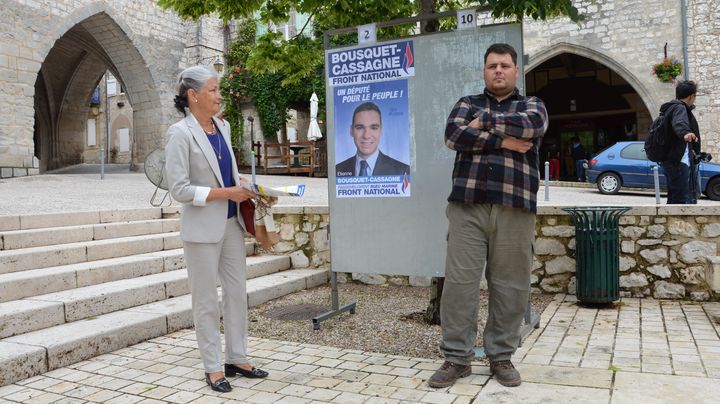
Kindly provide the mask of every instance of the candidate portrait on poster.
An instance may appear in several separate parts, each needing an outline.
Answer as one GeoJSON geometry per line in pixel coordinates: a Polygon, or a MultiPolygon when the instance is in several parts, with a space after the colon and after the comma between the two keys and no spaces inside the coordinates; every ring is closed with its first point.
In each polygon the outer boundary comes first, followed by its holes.
{"type": "Polygon", "coordinates": [[[344,177],[366,177],[374,185],[385,183],[387,188],[394,191],[378,191],[358,192],[348,195],[344,192],[338,192],[339,196],[408,196],[410,171],[409,158],[410,153],[407,84],[406,79],[335,88],[335,116],[336,176],[341,189],[378,188],[367,184],[362,184],[356,181],[350,184],[340,179],[344,177]]]}

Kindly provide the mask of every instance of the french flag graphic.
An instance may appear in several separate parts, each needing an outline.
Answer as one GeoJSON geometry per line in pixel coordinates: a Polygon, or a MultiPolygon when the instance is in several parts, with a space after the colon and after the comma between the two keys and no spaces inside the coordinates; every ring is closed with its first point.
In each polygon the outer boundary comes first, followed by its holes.
{"type": "Polygon", "coordinates": [[[405,53],[403,63],[403,69],[406,74],[410,74],[408,70],[409,68],[414,67],[413,62],[414,64],[414,61],[411,47],[409,41],[406,45],[405,53]]]}
{"type": "Polygon", "coordinates": [[[404,174],[403,177],[403,182],[402,187],[401,189],[404,194],[406,190],[408,187],[409,189],[410,183],[408,179],[407,174],[404,174]]]}

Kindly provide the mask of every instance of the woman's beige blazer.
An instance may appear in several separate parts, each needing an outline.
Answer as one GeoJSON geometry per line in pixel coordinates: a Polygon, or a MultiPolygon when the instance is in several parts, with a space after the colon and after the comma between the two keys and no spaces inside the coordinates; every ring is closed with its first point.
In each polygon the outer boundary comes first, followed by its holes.
{"type": "MultiPolygon", "coordinates": [[[[205,133],[193,115],[189,113],[187,117],[171,126],[167,131],[166,160],[166,174],[171,196],[177,201],[182,203],[181,222],[181,240],[188,242],[215,243],[220,241],[224,234],[227,218],[228,201],[224,199],[208,202],[206,200],[211,188],[221,187],[222,178],[216,154],[205,133]]],[[[216,118],[212,118],[220,130],[225,147],[231,150],[232,175],[236,185],[240,185],[240,181],[235,158],[231,147],[229,122],[216,118]]],[[[237,218],[244,230],[244,225],[238,213],[237,218]]]]}

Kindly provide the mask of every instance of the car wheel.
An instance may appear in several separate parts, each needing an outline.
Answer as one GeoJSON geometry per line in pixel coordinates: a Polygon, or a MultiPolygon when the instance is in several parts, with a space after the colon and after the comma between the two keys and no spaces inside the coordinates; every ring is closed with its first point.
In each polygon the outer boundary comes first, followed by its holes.
{"type": "Polygon", "coordinates": [[[705,193],[709,199],[717,201],[720,200],[720,178],[717,177],[710,180],[706,186],[705,193]]]}
{"type": "Polygon", "coordinates": [[[604,194],[617,194],[621,187],[621,183],[620,178],[617,174],[613,173],[603,173],[598,177],[597,182],[597,186],[599,191],[604,194]]]}

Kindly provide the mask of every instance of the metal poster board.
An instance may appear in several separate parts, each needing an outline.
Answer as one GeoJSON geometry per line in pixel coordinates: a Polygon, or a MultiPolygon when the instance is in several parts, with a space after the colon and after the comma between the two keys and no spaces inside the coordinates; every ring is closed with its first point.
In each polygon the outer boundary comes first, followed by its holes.
{"type": "Polygon", "coordinates": [[[444,145],[445,122],[454,104],[464,95],[479,93],[483,90],[483,59],[486,48],[496,42],[510,43],[517,51],[520,74],[517,86],[524,94],[522,27],[518,23],[494,25],[335,49],[326,50],[327,85],[328,175],[332,271],[339,272],[427,276],[443,276],[446,250],[447,220],[445,216],[455,153],[444,145]],[[363,155],[372,165],[361,166],[354,155],[363,155]]]}

